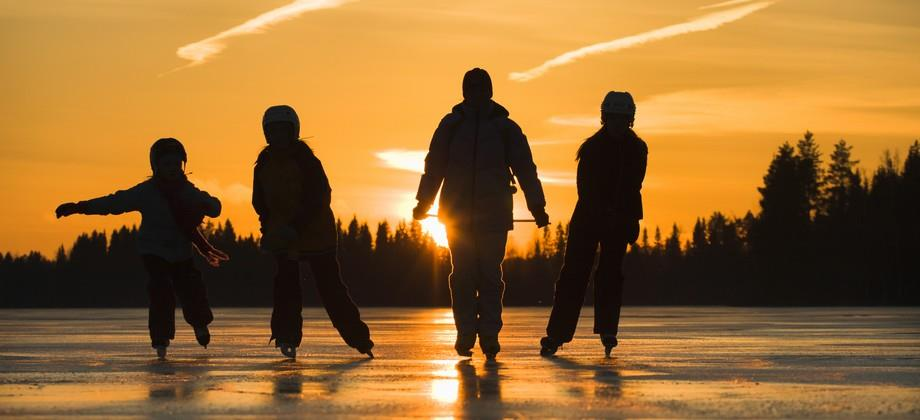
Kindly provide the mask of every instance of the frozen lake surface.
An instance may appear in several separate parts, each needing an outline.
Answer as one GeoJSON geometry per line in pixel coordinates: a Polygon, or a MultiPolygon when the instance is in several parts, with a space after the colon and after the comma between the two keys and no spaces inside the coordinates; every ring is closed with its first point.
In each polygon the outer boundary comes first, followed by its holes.
{"type": "Polygon", "coordinates": [[[453,353],[454,326],[448,309],[366,308],[362,311],[371,328],[377,359],[369,360],[344,345],[320,308],[305,309],[304,343],[297,361],[285,360],[268,342],[269,309],[216,309],[212,343],[207,350],[196,345],[190,327],[180,322],[168,361],[157,361],[148,341],[145,309],[0,310],[0,415],[187,416],[209,415],[254,416],[530,417],[852,417],[878,416],[920,418],[920,308],[734,308],[630,307],[624,309],[619,346],[607,360],[598,339],[591,332],[590,308],[585,310],[576,339],[553,358],[541,358],[537,350],[550,308],[506,308],[501,354],[496,363],[487,363],[478,351],[470,361],[453,353]]]}

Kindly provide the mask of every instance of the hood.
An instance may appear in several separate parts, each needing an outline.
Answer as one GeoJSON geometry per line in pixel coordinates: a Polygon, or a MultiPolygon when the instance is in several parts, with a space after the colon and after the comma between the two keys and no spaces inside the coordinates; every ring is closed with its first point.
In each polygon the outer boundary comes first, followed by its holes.
{"type": "MultiPolygon", "coordinates": [[[[507,118],[511,115],[508,110],[500,104],[490,99],[486,117],[488,119],[507,118]]],[[[451,113],[456,115],[463,116],[467,110],[467,106],[462,102],[452,107],[451,113]]]]}

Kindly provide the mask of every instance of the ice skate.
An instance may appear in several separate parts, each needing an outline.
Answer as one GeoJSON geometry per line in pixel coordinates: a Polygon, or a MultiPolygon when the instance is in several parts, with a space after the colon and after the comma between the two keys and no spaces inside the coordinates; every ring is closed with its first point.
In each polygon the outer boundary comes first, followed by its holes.
{"type": "Polygon", "coordinates": [[[546,336],[540,340],[541,348],[540,352],[541,356],[553,356],[563,344],[562,342],[550,336],[546,336]]]}
{"type": "Polygon", "coordinates": [[[493,336],[480,336],[480,347],[486,357],[488,361],[495,361],[497,354],[500,350],[500,346],[497,335],[493,336]]]}
{"type": "Polygon", "coordinates": [[[476,334],[458,334],[455,344],[455,349],[458,355],[464,357],[473,357],[472,349],[475,344],[476,338],[476,334]]]}
{"type": "Polygon", "coordinates": [[[206,349],[210,341],[210,334],[209,330],[207,326],[201,327],[195,327],[194,330],[196,339],[199,344],[206,349]]]}
{"type": "Polygon", "coordinates": [[[605,348],[605,356],[609,358],[612,350],[616,347],[618,343],[616,335],[606,334],[601,334],[601,341],[605,348]]]}
{"type": "Polygon", "coordinates": [[[297,347],[291,344],[286,343],[278,341],[276,341],[276,347],[278,347],[283,355],[291,359],[296,359],[296,353],[297,347]]]}

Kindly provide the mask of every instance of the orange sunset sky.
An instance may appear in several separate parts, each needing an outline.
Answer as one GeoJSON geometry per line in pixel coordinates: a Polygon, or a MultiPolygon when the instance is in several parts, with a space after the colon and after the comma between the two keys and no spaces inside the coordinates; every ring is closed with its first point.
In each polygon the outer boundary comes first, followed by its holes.
{"type": "MultiPolygon", "coordinates": [[[[460,83],[463,72],[478,65],[492,74],[496,101],[506,106],[528,136],[545,188],[552,222],[567,221],[575,204],[574,155],[580,141],[597,129],[599,102],[608,90],[631,90],[638,103],[636,130],[651,147],[645,188],[646,226],[668,228],[674,221],[687,231],[697,217],[719,210],[738,217],[757,206],[757,187],[778,144],[798,139],[806,129],[814,131],[825,154],[840,137],[851,143],[862,167],[874,170],[886,148],[903,152],[920,134],[920,2],[910,0],[648,1],[393,1],[281,0],[249,1],[0,1],[0,195],[0,251],[52,253],[62,243],[68,247],[78,233],[140,222],[140,215],[53,217],[58,203],[91,198],[134,185],[149,176],[148,148],[157,137],[180,138],[188,148],[190,179],[224,201],[222,220],[230,218],[242,234],[258,230],[250,202],[253,160],[264,143],[259,122],[265,107],[286,102],[300,113],[302,132],[323,162],[333,188],[333,209],[341,219],[394,220],[410,217],[423,153],[440,118],[461,98],[460,83]]],[[[516,228],[513,242],[520,247],[536,233],[531,225],[516,228]]],[[[516,216],[528,216],[520,193],[516,196],[516,216]]]]}

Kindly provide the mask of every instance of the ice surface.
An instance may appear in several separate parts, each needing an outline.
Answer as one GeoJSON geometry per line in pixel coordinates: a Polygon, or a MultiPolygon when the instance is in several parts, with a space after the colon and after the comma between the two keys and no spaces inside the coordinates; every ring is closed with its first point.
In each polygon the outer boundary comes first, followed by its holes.
{"type": "Polygon", "coordinates": [[[297,361],[285,360],[268,342],[270,309],[216,309],[209,349],[197,346],[190,327],[181,322],[167,362],[157,361],[147,338],[145,309],[0,310],[0,415],[84,415],[196,416],[200,415],[259,416],[528,417],[859,417],[871,416],[920,418],[920,308],[737,308],[625,307],[619,346],[610,360],[603,357],[603,348],[592,330],[591,309],[585,309],[576,339],[553,358],[540,358],[537,350],[550,308],[507,308],[498,363],[486,363],[479,352],[469,361],[456,356],[453,349],[454,329],[449,309],[366,308],[361,311],[371,327],[377,358],[371,361],[344,345],[320,308],[305,309],[304,343],[297,361]]]}

